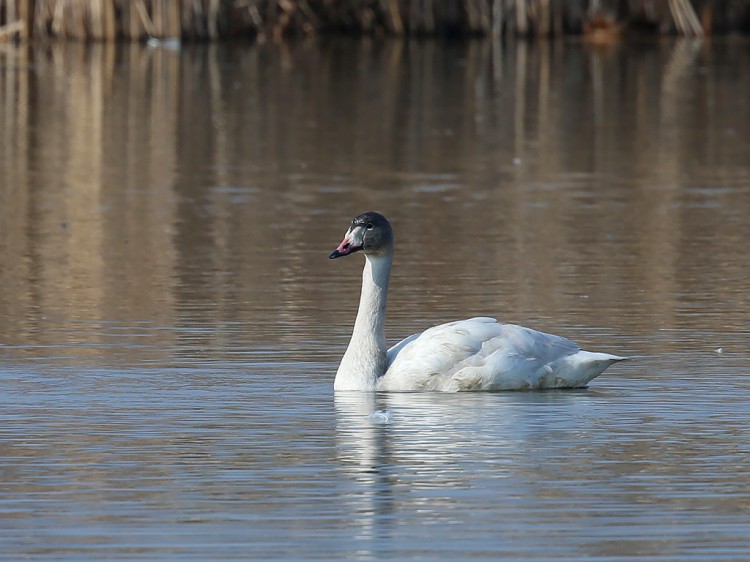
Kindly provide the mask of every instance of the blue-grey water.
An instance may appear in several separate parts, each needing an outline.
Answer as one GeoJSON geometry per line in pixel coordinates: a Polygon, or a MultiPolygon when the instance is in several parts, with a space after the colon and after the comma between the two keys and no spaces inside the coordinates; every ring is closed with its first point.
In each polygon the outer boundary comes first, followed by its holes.
{"type": "Polygon", "coordinates": [[[324,40],[283,44],[184,46],[182,50],[69,44],[24,48],[0,46],[0,558],[65,560],[312,559],[747,560],[750,553],[750,175],[750,44],[741,40],[665,41],[598,48],[575,42],[518,44],[324,40]],[[398,237],[387,334],[394,341],[439,322],[482,314],[564,335],[590,348],[634,357],[612,367],[586,390],[535,393],[393,394],[332,393],[332,381],[357,309],[361,256],[328,261],[353,216],[373,208],[389,216],[398,237]]]}

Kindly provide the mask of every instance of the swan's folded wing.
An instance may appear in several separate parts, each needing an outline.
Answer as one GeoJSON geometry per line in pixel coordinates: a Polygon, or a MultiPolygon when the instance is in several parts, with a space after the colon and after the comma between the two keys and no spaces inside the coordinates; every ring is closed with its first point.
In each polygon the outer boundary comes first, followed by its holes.
{"type": "Polygon", "coordinates": [[[378,386],[383,390],[491,390],[534,388],[537,384],[539,374],[547,364],[578,351],[578,346],[567,339],[516,325],[498,323],[495,319],[481,317],[436,326],[406,339],[392,347],[388,353],[388,367],[378,386]]]}
{"type": "Polygon", "coordinates": [[[454,371],[456,365],[479,353],[485,340],[494,334],[493,327],[498,325],[494,319],[473,319],[439,325],[409,337],[392,347],[387,353],[387,369],[378,386],[384,390],[440,390],[444,384],[444,378],[454,371]]]}

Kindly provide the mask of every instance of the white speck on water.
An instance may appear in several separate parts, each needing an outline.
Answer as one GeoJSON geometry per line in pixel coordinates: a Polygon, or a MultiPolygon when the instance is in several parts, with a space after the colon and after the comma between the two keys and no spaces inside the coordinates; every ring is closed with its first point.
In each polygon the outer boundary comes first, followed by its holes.
{"type": "Polygon", "coordinates": [[[392,413],[388,410],[380,410],[382,411],[377,411],[369,415],[368,419],[376,423],[389,423],[392,417],[392,413]]]}
{"type": "Polygon", "coordinates": [[[722,347],[720,347],[716,349],[716,353],[720,353],[719,354],[723,353],[723,351],[724,351],[722,347]]]}

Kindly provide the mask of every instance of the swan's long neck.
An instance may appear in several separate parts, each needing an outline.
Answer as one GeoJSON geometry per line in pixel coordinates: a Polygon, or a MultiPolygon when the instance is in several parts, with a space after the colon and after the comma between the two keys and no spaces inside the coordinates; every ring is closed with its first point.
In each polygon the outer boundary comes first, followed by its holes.
{"type": "Polygon", "coordinates": [[[378,378],[383,375],[386,369],[386,356],[387,348],[384,330],[387,301],[387,295],[392,259],[392,253],[379,256],[365,255],[366,260],[363,275],[359,307],[351,339],[337,372],[334,384],[334,390],[375,390],[378,378]]]}

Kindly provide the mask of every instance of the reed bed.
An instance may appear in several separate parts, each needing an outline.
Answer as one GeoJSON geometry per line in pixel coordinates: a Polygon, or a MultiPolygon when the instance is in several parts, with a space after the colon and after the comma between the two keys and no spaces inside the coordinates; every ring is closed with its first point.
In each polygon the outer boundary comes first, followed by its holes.
{"type": "Polygon", "coordinates": [[[60,38],[93,41],[140,41],[150,39],[212,40],[231,38],[248,38],[262,40],[286,36],[334,33],[405,36],[491,35],[495,37],[531,36],[590,35],[596,39],[612,39],[634,30],[695,36],[711,33],[750,30],[750,0],[356,0],[0,0],[0,38],[20,40],[60,38]]]}

